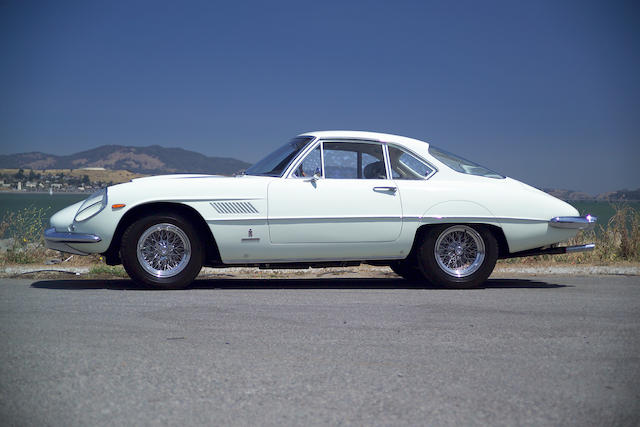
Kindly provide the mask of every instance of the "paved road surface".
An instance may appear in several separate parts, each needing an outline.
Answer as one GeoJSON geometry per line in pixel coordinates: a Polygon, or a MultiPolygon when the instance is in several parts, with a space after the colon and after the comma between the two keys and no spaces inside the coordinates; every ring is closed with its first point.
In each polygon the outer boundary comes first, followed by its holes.
{"type": "Polygon", "coordinates": [[[375,425],[638,425],[640,417],[640,277],[609,276],[573,277],[554,276],[491,280],[483,290],[421,289],[396,279],[274,280],[199,280],[195,288],[186,291],[154,292],[135,288],[130,281],[52,280],[35,281],[4,279],[0,280],[0,422],[4,425],[36,426],[113,425],[315,425],[338,424],[375,425]]]}

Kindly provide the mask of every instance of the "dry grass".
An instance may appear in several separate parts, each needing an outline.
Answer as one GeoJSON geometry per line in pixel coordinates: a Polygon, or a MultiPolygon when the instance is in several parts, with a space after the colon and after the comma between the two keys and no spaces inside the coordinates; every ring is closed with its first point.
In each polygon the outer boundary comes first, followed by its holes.
{"type": "Polygon", "coordinates": [[[594,230],[579,232],[577,236],[565,243],[569,245],[580,245],[595,243],[596,247],[593,251],[559,255],[549,255],[502,260],[500,263],[533,265],[541,263],[550,264],[580,264],[603,265],[640,261],[640,211],[624,204],[614,204],[615,213],[607,224],[598,224],[594,230]]]}
{"type": "Polygon", "coordinates": [[[31,206],[17,211],[11,211],[7,213],[0,223],[0,237],[6,237],[10,239],[8,246],[0,258],[0,263],[9,263],[20,264],[35,263],[42,259],[46,250],[44,246],[43,226],[48,216],[47,209],[42,209],[31,206]]]}

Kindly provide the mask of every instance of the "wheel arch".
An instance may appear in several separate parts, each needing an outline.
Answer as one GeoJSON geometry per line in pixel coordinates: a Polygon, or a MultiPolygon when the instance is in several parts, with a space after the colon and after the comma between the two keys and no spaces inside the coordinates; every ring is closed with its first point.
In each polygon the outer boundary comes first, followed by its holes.
{"type": "Polygon", "coordinates": [[[109,247],[103,254],[108,265],[116,265],[121,263],[119,251],[123,234],[129,226],[139,219],[152,214],[157,214],[161,212],[174,213],[179,214],[188,219],[195,228],[199,236],[203,239],[202,243],[205,251],[204,256],[205,265],[214,265],[220,263],[221,259],[218,247],[214,237],[204,218],[193,208],[184,204],[172,202],[152,202],[135,206],[126,212],[120,220],[115,231],[109,247]]]}
{"type": "Polygon", "coordinates": [[[510,253],[509,246],[505,235],[503,229],[499,226],[494,214],[483,204],[465,198],[458,200],[450,200],[438,203],[428,208],[421,217],[425,220],[430,220],[436,222],[423,224],[417,229],[412,248],[412,253],[416,247],[416,242],[420,243],[422,238],[429,229],[445,224],[452,225],[483,226],[491,232],[498,244],[499,258],[506,256],[510,253]]]}
{"type": "Polygon", "coordinates": [[[417,249],[420,245],[424,236],[426,236],[429,230],[437,226],[446,225],[454,226],[455,225],[482,226],[490,231],[498,243],[498,255],[499,259],[505,257],[510,253],[508,243],[506,237],[502,228],[493,224],[469,222],[458,222],[444,223],[441,222],[437,223],[424,224],[417,228],[411,250],[409,256],[406,258],[415,257],[417,249]]]}

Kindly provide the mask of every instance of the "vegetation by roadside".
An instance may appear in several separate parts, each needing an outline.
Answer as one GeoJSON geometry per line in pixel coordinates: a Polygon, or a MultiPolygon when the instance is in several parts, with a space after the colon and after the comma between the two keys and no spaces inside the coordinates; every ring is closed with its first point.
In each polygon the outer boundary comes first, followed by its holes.
{"type": "Polygon", "coordinates": [[[7,212],[0,223],[0,237],[3,238],[3,247],[0,256],[0,263],[28,264],[40,261],[45,255],[44,241],[43,238],[44,224],[48,216],[47,210],[30,206],[30,207],[16,211],[7,212]]]}
{"type": "Polygon", "coordinates": [[[629,262],[640,262],[640,211],[626,204],[611,204],[616,212],[606,224],[597,224],[593,230],[579,232],[574,238],[568,241],[565,245],[580,245],[595,243],[596,247],[593,251],[559,255],[548,255],[501,260],[499,263],[532,265],[553,263],[558,264],[575,264],[606,265],[629,262]]]}
{"type": "MultiPolygon", "coordinates": [[[[46,209],[31,207],[7,213],[0,222],[0,268],[9,265],[30,264],[76,266],[89,266],[91,276],[127,277],[124,271],[120,266],[115,267],[107,266],[98,254],[85,257],[65,254],[44,248],[43,233],[49,213],[46,209]]],[[[557,265],[561,264],[606,265],[640,262],[640,211],[626,204],[613,205],[616,212],[607,224],[598,224],[596,229],[580,233],[567,244],[572,245],[596,243],[595,251],[561,255],[518,258],[498,261],[500,265],[557,265]]]]}
{"type": "Polygon", "coordinates": [[[89,278],[111,278],[115,277],[122,278],[129,278],[126,272],[122,266],[109,266],[102,263],[90,267],[88,274],[89,278]]]}

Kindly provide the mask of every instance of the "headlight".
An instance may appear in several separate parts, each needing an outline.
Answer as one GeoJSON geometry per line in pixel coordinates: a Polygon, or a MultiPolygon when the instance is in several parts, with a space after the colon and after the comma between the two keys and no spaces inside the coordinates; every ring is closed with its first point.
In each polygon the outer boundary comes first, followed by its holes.
{"type": "Polygon", "coordinates": [[[104,188],[90,195],[82,204],[78,210],[74,218],[74,222],[81,222],[86,220],[94,216],[104,209],[107,203],[107,190],[108,189],[104,188]]]}

